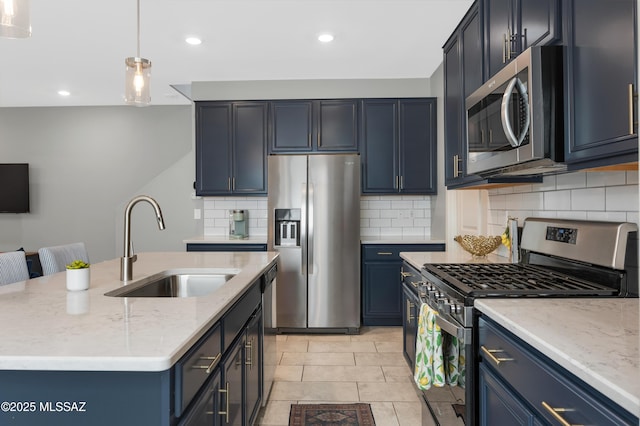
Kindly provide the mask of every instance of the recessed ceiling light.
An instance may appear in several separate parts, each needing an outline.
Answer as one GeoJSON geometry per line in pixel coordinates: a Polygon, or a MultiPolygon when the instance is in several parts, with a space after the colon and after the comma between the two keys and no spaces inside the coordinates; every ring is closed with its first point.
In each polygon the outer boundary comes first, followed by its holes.
{"type": "Polygon", "coordinates": [[[187,37],[185,40],[188,44],[193,45],[198,45],[202,43],[202,41],[200,38],[196,37],[187,37]]]}
{"type": "Polygon", "coordinates": [[[66,96],[70,96],[70,92],[66,90],[59,90],[57,93],[61,96],[66,97],[66,96]]]}
{"type": "Polygon", "coordinates": [[[324,43],[326,43],[330,42],[334,40],[334,36],[331,34],[325,33],[318,36],[318,40],[324,43]]]}

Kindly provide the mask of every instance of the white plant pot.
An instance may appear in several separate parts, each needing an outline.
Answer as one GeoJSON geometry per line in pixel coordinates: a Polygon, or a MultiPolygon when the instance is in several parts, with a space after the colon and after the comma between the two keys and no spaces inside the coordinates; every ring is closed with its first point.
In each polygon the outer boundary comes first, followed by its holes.
{"type": "Polygon", "coordinates": [[[66,283],[67,290],[72,291],[77,291],[86,290],[89,288],[90,278],[90,268],[85,268],[81,269],[67,269],[66,274],[67,278],[66,283]]]}

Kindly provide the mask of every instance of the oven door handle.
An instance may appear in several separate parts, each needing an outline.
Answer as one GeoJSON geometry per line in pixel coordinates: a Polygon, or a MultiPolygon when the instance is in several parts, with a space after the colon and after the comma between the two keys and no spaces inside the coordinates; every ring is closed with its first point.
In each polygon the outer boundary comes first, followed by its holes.
{"type": "Polygon", "coordinates": [[[464,341],[466,345],[471,343],[470,337],[471,337],[470,329],[458,326],[446,319],[440,314],[435,316],[435,321],[436,325],[449,334],[455,336],[464,341]]]}

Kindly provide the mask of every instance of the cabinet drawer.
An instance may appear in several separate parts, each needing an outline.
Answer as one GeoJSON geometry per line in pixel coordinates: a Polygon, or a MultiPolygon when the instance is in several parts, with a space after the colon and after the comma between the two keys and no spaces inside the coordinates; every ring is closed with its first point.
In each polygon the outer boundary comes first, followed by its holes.
{"type": "Polygon", "coordinates": [[[493,324],[481,318],[479,324],[479,350],[481,362],[512,386],[537,412],[537,414],[553,424],[559,423],[558,415],[570,424],[624,425],[638,424],[631,421],[632,417],[624,410],[607,399],[544,356],[517,339],[508,335],[493,324]],[[551,407],[566,409],[562,412],[552,413],[551,407]]]}
{"type": "Polygon", "coordinates": [[[216,407],[214,398],[218,391],[220,374],[218,369],[216,369],[216,378],[209,380],[201,393],[194,402],[192,407],[185,415],[178,425],[179,426],[213,425],[216,414],[215,409],[216,407]]]}
{"type": "Polygon", "coordinates": [[[261,302],[260,280],[257,280],[247,292],[227,313],[223,318],[224,333],[223,338],[224,342],[223,346],[225,350],[230,347],[233,341],[242,330],[252,314],[261,302]]]}
{"type": "Polygon", "coordinates": [[[175,372],[176,383],[175,402],[175,407],[176,417],[180,417],[184,411],[203,384],[210,376],[221,359],[222,352],[221,341],[221,329],[218,323],[180,360],[176,363],[175,372]]]}
{"type": "Polygon", "coordinates": [[[374,245],[367,244],[363,246],[363,261],[396,261],[400,260],[400,252],[420,252],[443,251],[445,250],[444,244],[403,244],[381,245],[376,244],[374,245]]]}

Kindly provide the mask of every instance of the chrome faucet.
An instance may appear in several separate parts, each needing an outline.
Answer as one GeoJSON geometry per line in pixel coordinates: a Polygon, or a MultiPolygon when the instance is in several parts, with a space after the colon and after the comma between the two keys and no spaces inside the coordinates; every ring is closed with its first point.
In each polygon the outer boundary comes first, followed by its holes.
{"type": "Polygon", "coordinates": [[[131,240],[130,236],[131,234],[131,212],[134,205],[141,201],[145,201],[151,204],[154,208],[159,229],[161,230],[165,229],[164,221],[160,207],[156,201],[153,198],[143,195],[133,198],[127,205],[125,211],[124,236],[124,255],[121,259],[120,281],[128,281],[132,279],[133,269],[133,264],[137,259],[137,255],[132,254],[131,240]]]}

